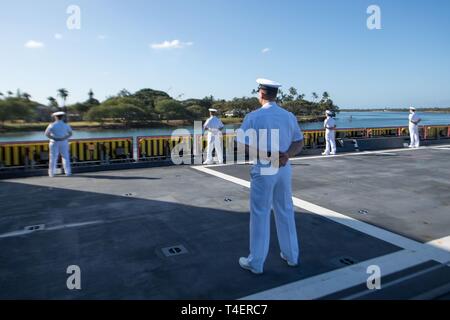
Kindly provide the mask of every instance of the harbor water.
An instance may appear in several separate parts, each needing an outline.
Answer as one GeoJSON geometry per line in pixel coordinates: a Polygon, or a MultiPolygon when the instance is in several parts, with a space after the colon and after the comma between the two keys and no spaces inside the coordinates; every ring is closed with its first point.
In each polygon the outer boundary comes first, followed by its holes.
{"type": "MultiPolygon", "coordinates": [[[[408,126],[408,113],[404,112],[346,112],[344,111],[337,114],[336,121],[338,128],[362,128],[398,126],[408,126]]],[[[73,139],[97,138],[106,137],[126,137],[151,136],[170,135],[176,128],[149,128],[106,130],[74,130],[73,139]]],[[[0,142],[21,141],[33,141],[46,140],[45,134],[41,131],[23,131],[25,132],[0,133],[0,142]]],[[[446,125],[450,124],[450,113],[418,113],[422,120],[421,125],[446,125]]],[[[308,123],[301,123],[300,127],[304,130],[322,129],[322,122],[310,122],[308,123]]],[[[225,125],[226,128],[235,129],[239,128],[239,124],[225,125]]],[[[193,133],[193,127],[183,127],[193,133]]]]}

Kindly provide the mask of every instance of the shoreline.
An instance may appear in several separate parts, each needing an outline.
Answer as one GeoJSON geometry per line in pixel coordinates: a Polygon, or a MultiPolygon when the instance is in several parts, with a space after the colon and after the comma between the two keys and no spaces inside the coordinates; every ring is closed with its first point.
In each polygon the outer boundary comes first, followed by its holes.
{"type": "MultiPolygon", "coordinates": [[[[74,130],[94,131],[109,130],[123,130],[130,129],[153,128],[180,128],[178,127],[193,125],[193,120],[169,120],[165,121],[155,121],[129,124],[121,123],[103,123],[83,121],[74,121],[69,123],[74,130]]],[[[3,133],[31,132],[36,131],[45,131],[45,130],[50,122],[35,122],[31,123],[21,122],[10,122],[0,125],[0,134],[3,133]]],[[[311,122],[319,122],[324,120],[325,116],[301,116],[297,118],[300,123],[311,122]]],[[[241,124],[244,118],[223,118],[222,121],[225,125],[232,124],[241,124]]],[[[202,119],[203,122],[206,119],[202,119]]]]}
{"type": "MultiPolygon", "coordinates": [[[[346,112],[377,112],[396,113],[400,112],[404,113],[408,113],[410,109],[395,110],[375,109],[371,110],[363,109],[340,109],[339,113],[346,112]]],[[[446,113],[444,114],[450,113],[450,109],[436,110],[426,110],[424,111],[419,108],[415,110],[419,113],[446,113]]]]}

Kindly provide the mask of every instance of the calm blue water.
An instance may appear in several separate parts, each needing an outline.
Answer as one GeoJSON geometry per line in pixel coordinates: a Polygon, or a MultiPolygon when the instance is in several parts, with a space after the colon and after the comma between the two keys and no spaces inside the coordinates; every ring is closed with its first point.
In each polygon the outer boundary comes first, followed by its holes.
{"type": "MultiPolygon", "coordinates": [[[[336,119],[338,128],[360,128],[375,127],[398,126],[404,126],[408,125],[408,113],[402,112],[340,112],[336,119]]],[[[88,138],[113,137],[147,136],[170,135],[174,129],[168,128],[153,128],[149,129],[108,130],[89,131],[75,130],[73,138],[77,139],[88,138]]],[[[0,142],[13,141],[26,141],[47,140],[43,132],[39,132],[7,133],[0,134],[0,142]]],[[[421,125],[450,125],[450,113],[418,113],[422,120],[421,125]]],[[[305,130],[318,129],[322,128],[322,124],[316,122],[312,123],[305,123],[301,124],[301,128],[305,130]]],[[[240,125],[227,125],[226,128],[238,128],[240,125]]],[[[192,132],[193,128],[186,128],[192,132]]]]}

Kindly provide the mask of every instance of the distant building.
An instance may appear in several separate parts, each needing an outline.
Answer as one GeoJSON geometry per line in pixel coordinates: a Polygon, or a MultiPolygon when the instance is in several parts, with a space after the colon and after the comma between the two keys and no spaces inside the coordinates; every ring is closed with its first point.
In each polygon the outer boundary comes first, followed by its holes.
{"type": "Polygon", "coordinates": [[[237,110],[235,109],[228,111],[223,114],[227,117],[236,117],[238,114],[237,110]]]}
{"type": "Polygon", "coordinates": [[[247,109],[246,111],[241,109],[234,109],[229,111],[228,111],[224,113],[225,117],[243,117],[248,113],[251,111],[247,109]]]}

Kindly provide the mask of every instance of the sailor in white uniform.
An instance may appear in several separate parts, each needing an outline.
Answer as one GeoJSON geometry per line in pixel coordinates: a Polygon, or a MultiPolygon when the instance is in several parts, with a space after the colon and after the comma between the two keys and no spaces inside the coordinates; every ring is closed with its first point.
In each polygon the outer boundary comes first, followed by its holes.
{"type": "Polygon", "coordinates": [[[49,146],[50,151],[49,154],[49,176],[54,178],[58,158],[59,154],[61,154],[64,171],[66,176],[71,176],[71,170],[69,148],[69,144],[68,140],[72,135],[72,128],[62,120],[65,114],[64,112],[56,112],[52,114],[52,117],[55,117],[55,121],[49,125],[45,131],[45,135],[50,139],[49,146]]]}
{"type": "Polygon", "coordinates": [[[419,132],[419,128],[418,124],[422,121],[421,120],[416,113],[416,109],[414,107],[410,107],[409,122],[410,143],[409,148],[419,148],[420,144],[419,132]]]}
{"type": "Polygon", "coordinates": [[[280,256],[290,266],[298,266],[299,250],[291,191],[291,169],[289,158],[299,154],[303,146],[303,135],[299,127],[296,116],[277,105],[276,100],[278,89],[281,85],[273,81],[264,79],[258,79],[258,92],[261,108],[248,114],[245,118],[240,129],[246,132],[256,130],[256,143],[238,134],[238,143],[245,145],[247,151],[257,148],[267,154],[266,160],[271,158],[270,152],[274,151],[278,157],[279,164],[273,174],[265,174],[263,169],[267,168],[267,164],[260,160],[255,161],[251,171],[250,210],[250,252],[248,256],[239,258],[239,263],[241,267],[250,271],[255,274],[263,274],[263,267],[268,253],[270,240],[270,222],[271,210],[274,209],[278,239],[281,251],[280,256]],[[278,130],[278,141],[272,141],[271,135],[267,140],[267,144],[261,142],[261,132],[272,135],[272,129],[278,130]],[[275,148],[273,143],[279,143],[275,148]]]}
{"type": "Polygon", "coordinates": [[[208,132],[207,135],[207,158],[203,164],[208,165],[214,163],[213,158],[213,149],[215,149],[217,157],[219,164],[223,163],[222,133],[221,131],[224,126],[221,120],[216,116],[217,110],[213,108],[209,109],[210,113],[210,118],[208,118],[204,125],[204,130],[208,132]]]}
{"type": "Polygon", "coordinates": [[[324,121],[325,134],[326,146],[325,151],[321,154],[327,156],[331,154],[331,155],[335,155],[336,153],[336,142],[335,137],[336,131],[336,123],[333,117],[333,112],[329,110],[326,110],[326,118],[324,121]]]}

